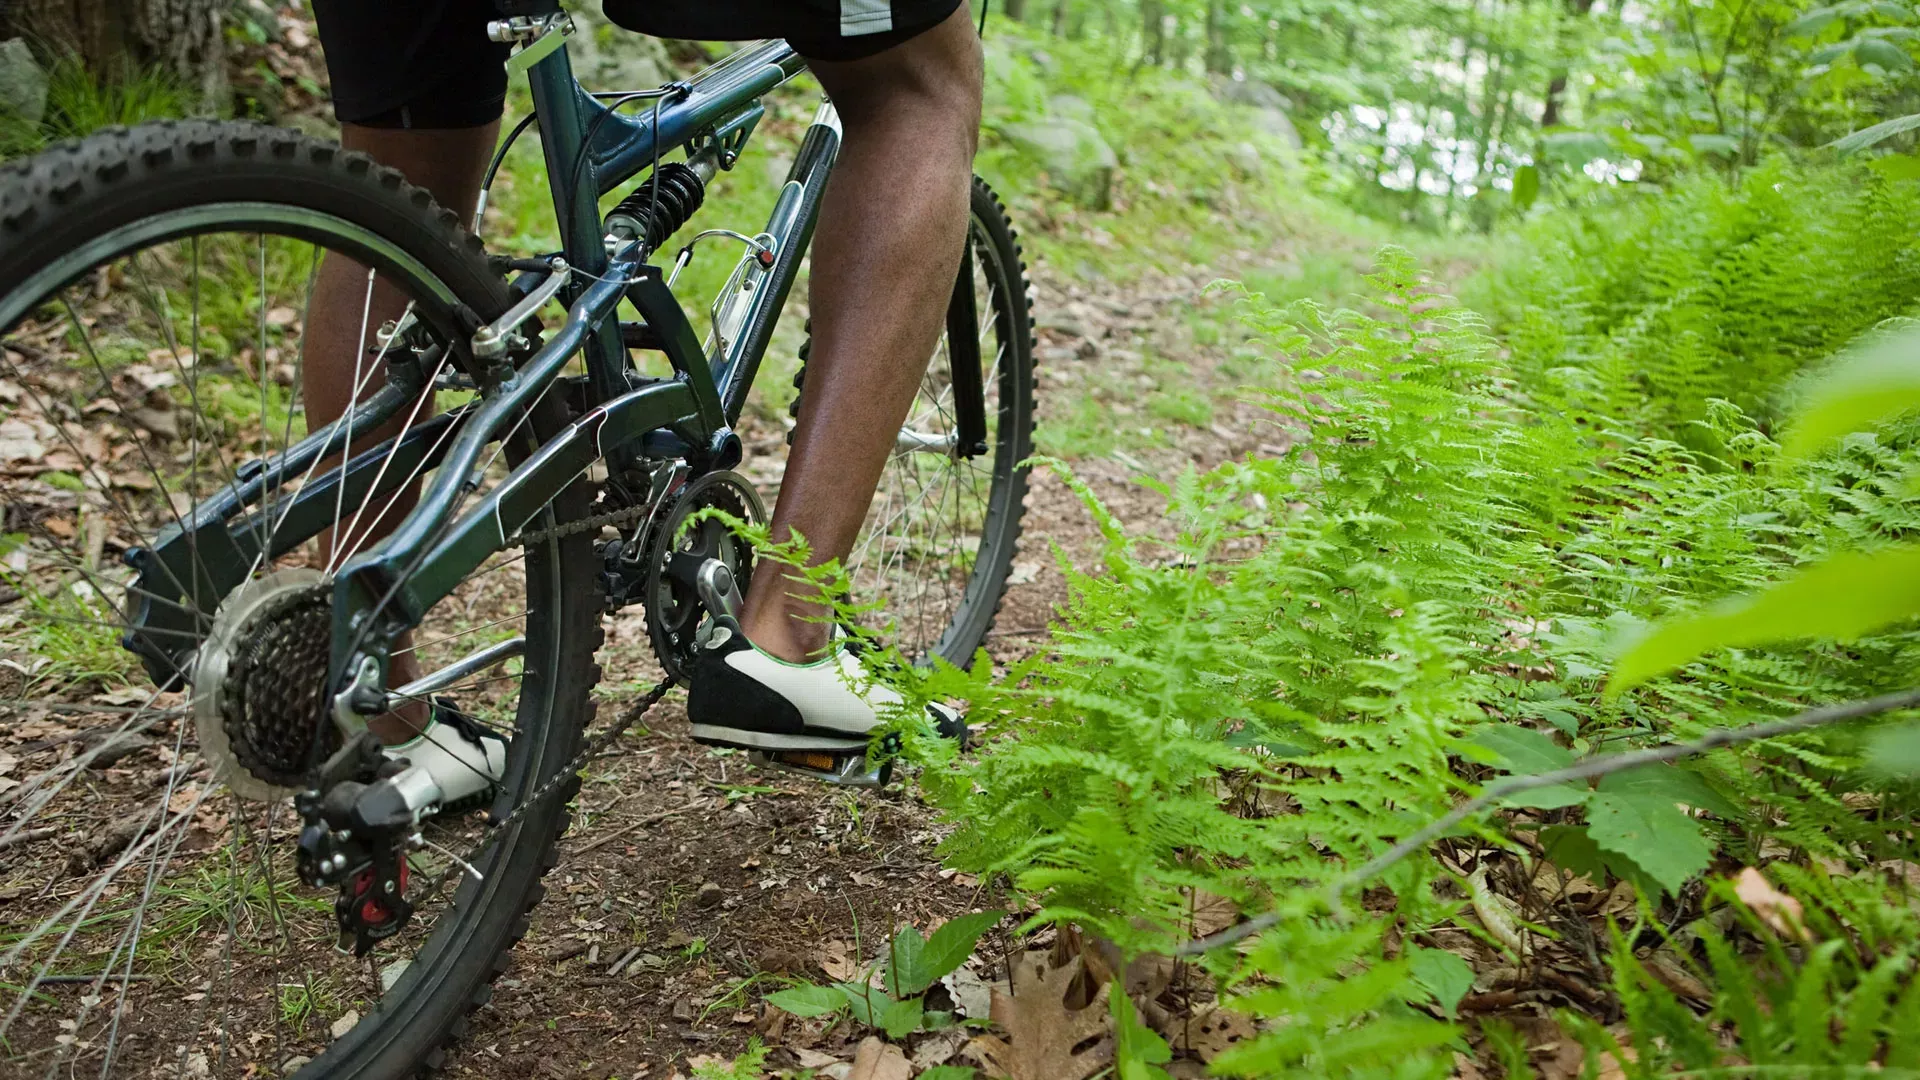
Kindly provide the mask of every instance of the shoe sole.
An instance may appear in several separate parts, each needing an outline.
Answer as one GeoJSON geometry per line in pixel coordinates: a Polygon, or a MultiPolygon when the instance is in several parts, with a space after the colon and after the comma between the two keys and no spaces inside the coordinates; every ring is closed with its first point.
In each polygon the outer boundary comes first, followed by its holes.
{"type": "Polygon", "coordinates": [[[770,751],[822,751],[831,752],[866,751],[871,739],[844,735],[834,736],[803,733],[789,734],[762,732],[711,725],[693,724],[692,738],[700,743],[770,751]]]}

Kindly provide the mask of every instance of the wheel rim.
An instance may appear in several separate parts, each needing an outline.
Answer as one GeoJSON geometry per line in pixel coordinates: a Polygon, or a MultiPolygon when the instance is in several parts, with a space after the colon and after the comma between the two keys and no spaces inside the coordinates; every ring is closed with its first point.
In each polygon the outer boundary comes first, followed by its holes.
{"type": "MultiPolygon", "coordinates": [[[[218,778],[192,723],[205,687],[159,688],[117,641],[137,601],[166,602],[116,557],[185,529],[207,497],[304,434],[305,331],[325,252],[367,264],[354,385],[377,386],[376,297],[396,288],[426,339],[443,343],[459,330],[448,310],[455,291],[394,245],[340,218],[294,207],[239,202],[152,216],[82,246],[0,301],[0,377],[8,382],[11,485],[24,474],[9,501],[0,579],[16,597],[0,608],[0,656],[44,658],[16,668],[19,702],[0,726],[12,790],[0,793],[0,889],[45,882],[13,898],[0,931],[0,1043],[26,1076],[81,1068],[112,1076],[205,1062],[217,1076],[254,1064],[277,1071],[293,1058],[356,1052],[389,1039],[420,1011],[419,989],[457,965],[481,918],[447,919],[448,912],[487,911],[516,845],[498,842],[475,859],[486,883],[467,880],[441,851],[410,855],[420,914],[367,963],[333,955],[331,899],[297,882],[290,843],[297,818],[284,798],[252,802],[218,778]],[[266,1041],[227,1038],[226,1031],[268,1033],[266,1041]],[[86,842],[128,833],[119,846],[86,842]]],[[[528,625],[532,609],[558,610],[557,553],[552,546],[496,556],[427,617],[411,647],[427,672],[528,625]]],[[[555,687],[528,672],[558,665],[554,633],[527,631],[529,652],[443,690],[483,721],[511,732],[549,711],[555,687]]],[[[350,503],[340,494],[330,557],[306,544],[279,558],[254,558],[244,577],[256,583],[303,561],[324,582],[379,519],[398,514],[391,492],[350,503]]],[[[195,649],[220,608],[196,544],[183,570],[163,565],[175,609],[191,609],[190,629],[141,627],[144,641],[196,634],[195,649]]],[[[318,462],[246,517],[270,551],[300,488],[323,481],[333,462],[318,462]]],[[[513,738],[506,788],[517,795],[544,774],[540,738],[513,738]]],[[[464,853],[481,837],[477,818],[431,824],[424,835],[445,851],[464,853]]],[[[431,409],[401,409],[407,426],[427,424],[431,409]]],[[[443,412],[471,393],[438,393],[443,412]]]]}
{"type": "Polygon", "coordinates": [[[907,443],[950,445],[956,428],[952,404],[950,331],[944,331],[908,415],[901,442],[889,457],[861,536],[846,562],[855,599],[871,608],[864,620],[912,659],[937,656],[956,664],[968,664],[990,617],[1011,542],[1003,525],[1010,511],[1021,454],[1019,440],[1026,421],[1015,302],[1022,298],[1017,273],[993,242],[986,223],[975,212],[969,227],[974,293],[989,453],[970,459],[928,449],[907,449],[907,443]]]}

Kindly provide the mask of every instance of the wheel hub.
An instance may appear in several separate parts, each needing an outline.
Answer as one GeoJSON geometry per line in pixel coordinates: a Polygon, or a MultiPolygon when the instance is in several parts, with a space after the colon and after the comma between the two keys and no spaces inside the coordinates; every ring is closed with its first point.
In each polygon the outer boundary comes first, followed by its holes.
{"type": "Polygon", "coordinates": [[[221,603],[193,667],[194,717],[202,751],[213,762],[215,775],[243,797],[265,801],[280,798],[304,782],[313,762],[323,760],[341,746],[340,734],[329,718],[326,693],[332,630],[331,588],[319,573],[304,568],[275,572],[238,588],[221,603]]]}

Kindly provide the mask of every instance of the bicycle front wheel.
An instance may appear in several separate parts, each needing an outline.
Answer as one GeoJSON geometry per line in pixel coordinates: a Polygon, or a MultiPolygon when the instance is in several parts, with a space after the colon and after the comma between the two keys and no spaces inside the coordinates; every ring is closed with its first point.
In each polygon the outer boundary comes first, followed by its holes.
{"type": "MultiPolygon", "coordinates": [[[[338,739],[324,706],[332,617],[327,582],[354,547],[404,512],[407,491],[430,474],[474,391],[460,360],[474,321],[499,317],[510,298],[473,237],[398,174],[339,147],[257,125],[181,123],[105,132],[0,170],[0,465],[7,482],[0,546],[0,656],[16,661],[0,728],[0,1055],[6,1075],[403,1077],[434,1061],[503,968],[566,824],[566,782],[488,838],[477,815],[430,821],[400,876],[414,916],[363,959],[336,952],[335,895],[304,887],[294,871],[292,792],[338,739]],[[385,383],[405,350],[433,388],[354,431],[355,461],[381,451],[380,468],[352,473],[337,450],[299,471],[279,464],[307,432],[310,396],[363,402],[385,383]],[[344,387],[304,370],[325,334],[314,321],[346,327],[344,387]],[[411,316],[413,330],[381,336],[381,321],[411,316]],[[452,855],[473,853],[471,876],[452,855]]],[[[569,763],[589,714],[599,609],[588,536],[576,535],[502,553],[427,614],[409,648],[429,674],[512,637],[505,659],[437,691],[510,740],[494,814],[511,812],[569,763]]],[[[490,483],[567,421],[556,393],[513,426],[481,483],[490,483]]],[[[584,515],[585,484],[562,491],[533,526],[584,515]]]]}

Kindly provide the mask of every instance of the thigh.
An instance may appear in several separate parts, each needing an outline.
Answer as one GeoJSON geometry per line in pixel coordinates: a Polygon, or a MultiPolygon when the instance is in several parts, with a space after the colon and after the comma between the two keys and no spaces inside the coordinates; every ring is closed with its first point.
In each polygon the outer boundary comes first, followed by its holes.
{"type": "Polygon", "coordinates": [[[336,115],[341,122],[380,127],[436,129],[478,127],[500,118],[507,83],[504,65],[509,47],[486,38],[486,23],[497,14],[490,0],[314,0],[314,11],[328,67],[336,115]]]}
{"type": "Polygon", "coordinates": [[[605,0],[604,11],[611,20],[625,28],[654,36],[701,40],[746,40],[762,38],[785,38],[806,58],[831,61],[862,59],[909,40],[940,24],[960,6],[961,0],[605,0]]]}

